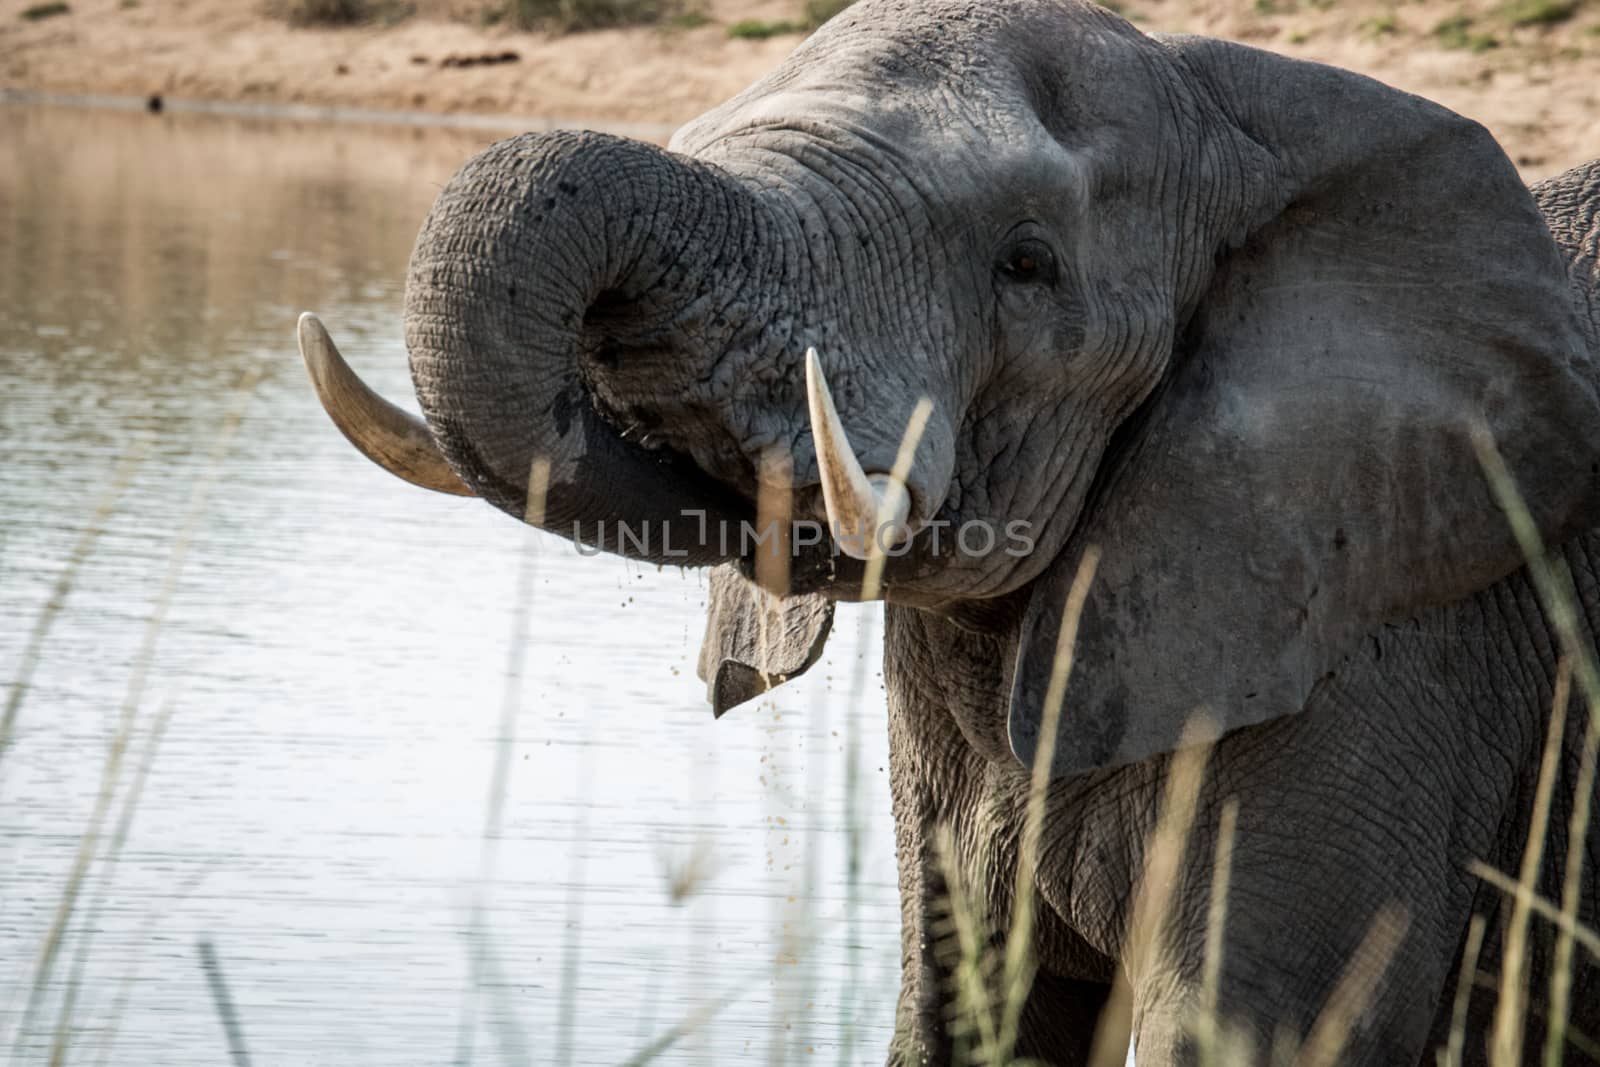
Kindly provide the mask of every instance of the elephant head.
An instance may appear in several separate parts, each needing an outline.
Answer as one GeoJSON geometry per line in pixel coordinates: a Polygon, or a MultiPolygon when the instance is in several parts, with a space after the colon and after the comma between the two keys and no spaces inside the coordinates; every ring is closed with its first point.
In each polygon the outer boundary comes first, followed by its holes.
{"type": "Polygon", "coordinates": [[[1479,589],[1521,565],[1520,554],[1479,470],[1470,435],[1481,424],[1495,436],[1547,540],[1593,523],[1600,456],[1593,354],[1556,249],[1512,165],[1479,125],[1363,77],[1220,41],[1145,35],[1107,11],[1075,0],[863,0],[809,39],[771,76],[679,131],[667,150],[593,133],[526,134],[487,148],[445,187],[419,235],[406,287],[405,332],[425,425],[384,404],[351,376],[313,320],[301,340],[329,411],[368,457],[424,486],[474,494],[526,518],[530,467],[548,461],[548,491],[532,519],[562,535],[661,563],[718,564],[703,669],[719,712],[814,660],[836,599],[862,596],[867,565],[785,530],[794,550],[774,600],[749,581],[753,550],[727,529],[763,516],[891,518],[904,541],[882,561],[881,596],[997,635],[1011,665],[1008,731],[1014,756],[1031,763],[1067,586],[1087,545],[1101,545],[1104,561],[1085,607],[1053,770],[1064,774],[1170,751],[1197,705],[1231,728],[1295,712],[1371,628],[1479,589]],[[922,401],[932,408],[913,446],[902,449],[904,430],[922,401]],[[617,523],[652,527],[651,540],[618,538],[617,523]]]}

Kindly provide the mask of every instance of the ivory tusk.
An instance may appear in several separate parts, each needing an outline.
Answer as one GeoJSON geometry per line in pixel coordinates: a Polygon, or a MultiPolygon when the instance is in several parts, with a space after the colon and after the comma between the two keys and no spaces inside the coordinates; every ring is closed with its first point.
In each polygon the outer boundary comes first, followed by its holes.
{"type": "Polygon", "coordinates": [[[355,448],[373,462],[406,481],[426,489],[460,496],[476,496],[449,467],[422,420],[393,405],[368,387],[344,360],[328,333],[314,313],[302,313],[298,323],[298,345],[317,395],[332,421],[355,448]]]}
{"type": "Polygon", "coordinates": [[[894,546],[906,536],[910,509],[909,492],[888,473],[865,474],[845,435],[815,349],[809,348],[806,354],[806,383],[809,414],[828,523],[843,552],[856,559],[866,560],[878,550],[894,546]],[[885,534],[879,544],[880,530],[885,534]]]}

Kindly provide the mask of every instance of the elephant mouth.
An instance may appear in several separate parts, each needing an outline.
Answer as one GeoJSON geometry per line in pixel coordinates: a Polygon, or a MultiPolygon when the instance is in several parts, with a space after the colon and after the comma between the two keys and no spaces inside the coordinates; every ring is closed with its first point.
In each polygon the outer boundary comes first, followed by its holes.
{"type": "MultiPolygon", "coordinates": [[[[789,594],[826,593],[848,600],[861,587],[866,564],[842,551],[837,540],[828,534],[821,484],[793,489],[777,503],[755,498],[702,470],[691,457],[666,442],[655,441],[644,451],[657,476],[672,485],[693,487],[692,497],[676,513],[652,522],[585,523],[575,518],[563,529],[526,512],[534,503],[522,503],[523,517],[592,550],[660,553],[665,561],[688,562],[690,545],[718,545],[715,562],[731,562],[751,581],[770,581],[768,560],[775,545],[783,546],[787,582],[778,592],[789,594]],[[763,507],[788,518],[786,530],[775,529],[772,518],[762,522],[763,507]],[[714,513],[693,500],[717,499],[724,505],[714,513]]],[[[384,399],[364,383],[345,360],[320,320],[308,311],[297,325],[301,354],[323,406],[345,437],[366,457],[407,482],[437,492],[502,501],[528,502],[538,492],[498,477],[463,441],[465,462],[480,472],[469,487],[435,447],[427,424],[384,399]]],[[[609,430],[620,438],[624,431],[612,425],[609,430]]]]}
{"type": "MultiPolygon", "coordinates": [[[[451,495],[480,496],[590,550],[648,556],[686,565],[732,561],[743,575],[782,595],[823,594],[838,599],[858,599],[871,561],[846,550],[849,536],[837,533],[839,508],[828,509],[826,482],[768,492],[758,489],[756,498],[705,471],[689,455],[660,439],[638,449],[652,476],[684,495],[676,511],[637,521],[573,518],[557,526],[535,498],[549,494],[549,486],[535,487],[500,478],[467,439],[459,441],[456,462],[476,472],[469,486],[433,442],[432,432],[450,433],[449,423],[432,427],[384,399],[358,378],[316,316],[306,312],[298,324],[300,350],[315,389],[336,426],[365,457],[411,484],[451,495]]],[[[627,433],[591,407],[588,414],[604,424],[603,432],[620,441],[627,433]]],[[[886,560],[891,570],[899,556],[886,560]]]]}
{"type": "Polygon", "coordinates": [[[906,573],[896,556],[943,502],[949,479],[950,428],[939,421],[918,464],[899,438],[905,417],[895,386],[862,378],[871,362],[830,350],[827,361],[807,344],[833,332],[807,310],[813,281],[796,222],[772,196],[709,164],[604,135],[569,131],[512,138],[480,153],[443,189],[418,236],[405,287],[405,336],[422,419],[389,405],[354,375],[314,316],[301,321],[301,350],[324,406],[358,451],[409,482],[439,491],[481,497],[507,513],[588,548],[664,565],[695,567],[734,562],[775,592],[817,592],[853,598],[867,573],[906,573]],[[844,383],[845,418],[835,404],[829,374],[844,383]],[[772,442],[784,465],[775,477],[772,442]]]}

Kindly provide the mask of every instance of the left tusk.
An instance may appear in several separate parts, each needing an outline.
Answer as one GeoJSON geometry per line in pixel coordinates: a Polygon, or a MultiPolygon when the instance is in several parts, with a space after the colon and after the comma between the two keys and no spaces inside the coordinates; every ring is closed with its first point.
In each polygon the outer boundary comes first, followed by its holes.
{"type": "Polygon", "coordinates": [[[909,494],[904,485],[887,473],[865,473],[847,440],[814,346],[806,352],[806,383],[810,423],[820,471],[821,484],[828,523],[843,552],[856,559],[867,560],[875,551],[896,545],[906,536],[910,509],[909,494]],[[877,536],[887,529],[883,544],[877,536]]]}
{"type": "Polygon", "coordinates": [[[367,386],[345,361],[317,316],[307,312],[299,317],[297,334],[301,355],[319,399],[332,421],[357,450],[381,467],[412,484],[446,494],[469,496],[477,495],[451,469],[421,419],[393,405],[367,386]]]}

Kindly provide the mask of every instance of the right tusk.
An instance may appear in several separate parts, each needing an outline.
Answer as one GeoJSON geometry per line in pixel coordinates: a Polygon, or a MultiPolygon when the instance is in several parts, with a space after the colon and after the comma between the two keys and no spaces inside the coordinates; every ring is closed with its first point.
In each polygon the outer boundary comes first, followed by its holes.
{"type": "Polygon", "coordinates": [[[364,383],[341,356],[325,328],[314,314],[305,312],[298,321],[299,348],[318,397],[332,421],[357,450],[384,469],[410,483],[437,492],[463,496],[477,496],[453,471],[435,444],[424,422],[384,399],[364,383]]]}
{"type": "Polygon", "coordinates": [[[866,474],[849,445],[821,367],[815,347],[806,352],[806,386],[811,428],[818,461],[827,521],[843,553],[860,560],[867,560],[877,549],[891,547],[904,538],[910,510],[909,492],[896,480],[884,473],[866,474]],[[877,535],[887,527],[891,532],[880,546],[877,535]]]}

